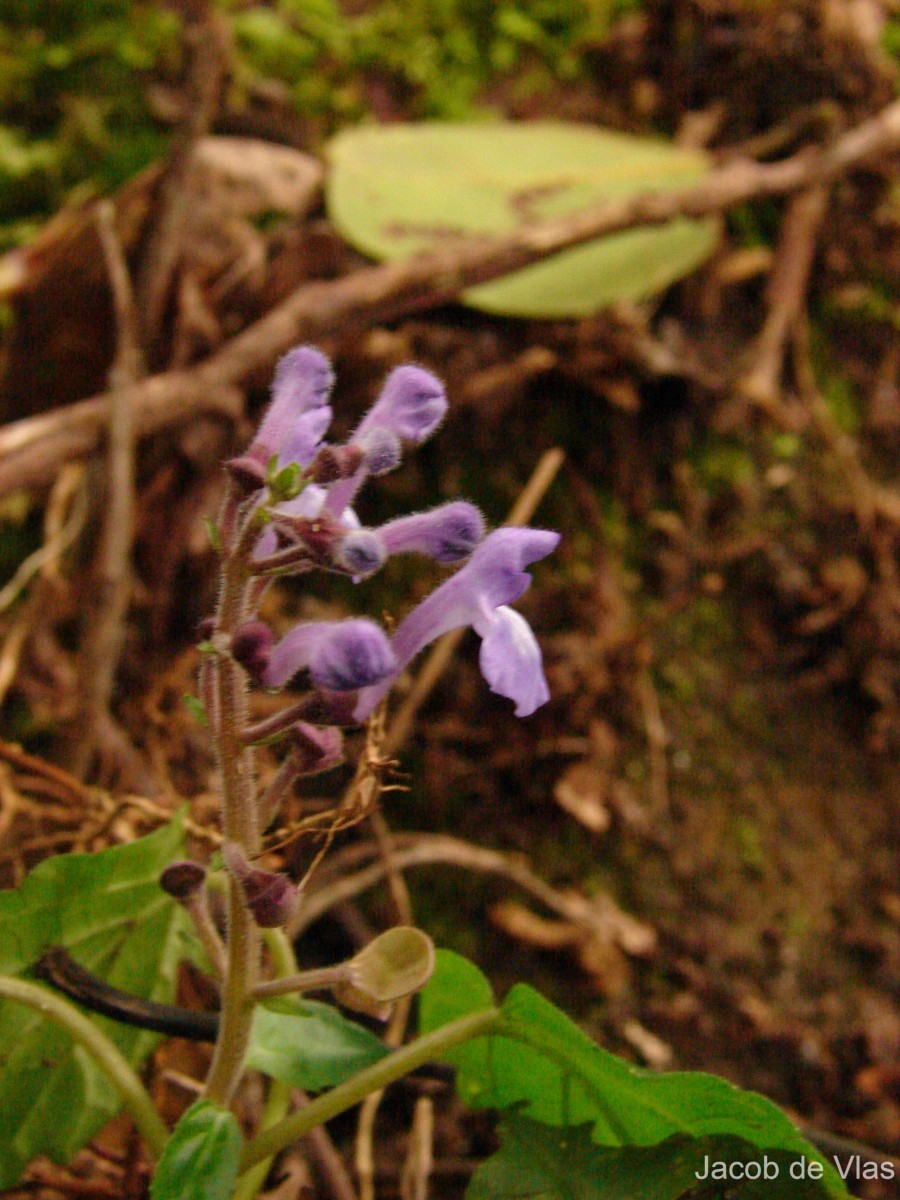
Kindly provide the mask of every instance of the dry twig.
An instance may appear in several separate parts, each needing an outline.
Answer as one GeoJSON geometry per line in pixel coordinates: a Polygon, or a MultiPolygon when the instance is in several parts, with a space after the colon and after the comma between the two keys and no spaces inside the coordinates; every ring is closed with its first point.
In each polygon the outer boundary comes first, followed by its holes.
{"type": "Polygon", "coordinates": [[[110,376],[112,387],[109,415],[110,422],[103,532],[91,600],[83,621],[78,674],[79,712],[73,727],[69,732],[69,763],[74,773],[84,777],[98,748],[110,753],[140,779],[146,776],[125,736],[111,716],[109,707],[124,636],[124,621],[130,593],[130,560],[135,502],[134,465],[135,446],[134,417],[127,389],[139,379],[142,369],[135,304],[123,251],[115,232],[113,207],[107,200],[97,206],[97,225],[112,292],[117,331],[117,348],[110,376]]]}
{"type": "MultiPolygon", "coordinates": [[[[619,909],[610,897],[602,895],[590,899],[557,890],[533,873],[520,857],[479,846],[445,835],[411,834],[392,837],[393,861],[398,870],[439,863],[481,873],[495,874],[512,882],[551,911],[580,926],[587,933],[618,944],[627,954],[648,955],[655,947],[655,935],[652,929],[619,909]]],[[[333,880],[312,891],[289,929],[291,937],[298,937],[335,905],[358,896],[385,878],[385,862],[377,861],[350,874],[353,867],[362,858],[372,857],[374,848],[370,845],[347,847],[333,855],[330,861],[333,880]]]]}
{"type": "Polygon", "coordinates": [[[196,200],[194,181],[195,151],[199,142],[209,131],[218,109],[227,63],[224,29],[208,0],[192,0],[185,5],[188,20],[185,39],[189,54],[188,78],[182,118],[173,138],[167,165],[158,187],[158,206],[148,238],[137,286],[145,347],[151,352],[158,343],[173,282],[182,255],[190,208],[196,200]]]}
{"type": "Polygon", "coordinates": [[[752,403],[773,412],[777,412],[784,354],[792,330],[802,311],[814,257],[817,237],[827,210],[828,188],[820,185],[798,193],[788,204],[767,290],[768,314],[753,351],[754,361],[738,386],[739,393],[752,403]]]}
{"type": "Polygon", "coordinates": [[[63,468],[53,487],[44,515],[44,543],[22,562],[12,578],[0,591],[0,615],[13,604],[25,588],[34,580],[34,584],[21,606],[11,617],[0,647],[0,704],[17,677],[20,662],[30,637],[46,618],[46,611],[59,575],[62,556],[82,532],[88,513],[87,495],[84,486],[85,471],[82,464],[69,463],[63,468]]]}
{"type": "Polygon", "coordinates": [[[434,1123],[433,1102],[430,1097],[423,1096],[416,1101],[407,1155],[401,1174],[401,1200],[428,1200],[428,1183],[433,1167],[433,1153],[434,1123]]]}

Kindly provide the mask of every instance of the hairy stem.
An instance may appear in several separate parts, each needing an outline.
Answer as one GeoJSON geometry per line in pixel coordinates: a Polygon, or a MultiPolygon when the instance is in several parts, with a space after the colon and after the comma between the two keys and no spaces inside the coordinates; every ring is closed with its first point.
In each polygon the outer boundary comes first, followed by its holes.
{"type": "Polygon", "coordinates": [[[314,1100],[301,1110],[261,1133],[246,1146],[241,1162],[241,1170],[246,1171],[308,1133],[312,1129],[364,1100],[367,1095],[381,1089],[433,1059],[441,1057],[450,1049],[472,1039],[500,1032],[505,1022],[499,1010],[493,1009],[469,1014],[434,1031],[401,1048],[314,1100]]]}
{"type": "Polygon", "coordinates": [[[294,993],[326,989],[348,980],[351,972],[349,963],[341,963],[333,966],[295,973],[287,977],[267,981],[256,985],[253,992],[256,998],[270,997],[294,993]]]}
{"type": "MultiPolygon", "coordinates": [[[[205,1094],[214,1103],[227,1107],[238,1084],[251,1033],[254,1004],[252,993],[258,975],[261,946],[259,932],[246,905],[241,885],[229,876],[228,901],[227,950],[220,1029],[205,1094]]],[[[214,659],[213,678],[218,719],[213,729],[222,789],[224,838],[239,845],[249,859],[259,852],[259,832],[255,804],[255,778],[253,752],[242,742],[241,733],[247,722],[247,680],[240,666],[225,652],[214,659]]],[[[257,533],[252,516],[247,519],[236,544],[226,556],[215,626],[216,637],[229,640],[246,617],[248,576],[245,565],[257,533]]]]}
{"type": "Polygon", "coordinates": [[[84,1049],[116,1088],[142,1137],[155,1157],[160,1157],[168,1137],[168,1131],[139,1077],[112,1041],[107,1038],[95,1024],[64,999],[40,986],[15,978],[0,976],[0,996],[27,1006],[67,1031],[76,1043],[84,1049]]]}

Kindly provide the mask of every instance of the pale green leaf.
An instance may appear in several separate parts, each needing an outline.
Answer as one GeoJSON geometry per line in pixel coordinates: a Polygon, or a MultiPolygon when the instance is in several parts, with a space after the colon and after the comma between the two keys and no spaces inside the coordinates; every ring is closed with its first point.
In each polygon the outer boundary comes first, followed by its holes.
{"type": "MultiPolygon", "coordinates": [[[[434,123],[360,127],[343,132],[328,145],[332,169],[326,190],[330,217],[345,238],[372,257],[391,260],[443,244],[449,235],[509,235],[520,223],[568,215],[602,202],[648,191],[666,192],[700,182],[710,169],[706,156],[661,141],[616,133],[591,126],[542,121],[517,123],[434,123]]],[[[487,311],[516,316],[555,318],[588,316],[615,302],[645,300],[696,268],[713,250],[717,235],[716,221],[677,219],[661,227],[631,230],[599,239],[463,293],[465,301],[487,311]]]]}

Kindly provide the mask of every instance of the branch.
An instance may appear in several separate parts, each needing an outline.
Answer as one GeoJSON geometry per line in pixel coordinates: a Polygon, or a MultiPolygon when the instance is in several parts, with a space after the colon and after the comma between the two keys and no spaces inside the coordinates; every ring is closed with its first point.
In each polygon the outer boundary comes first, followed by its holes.
{"type": "MultiPolygon", "coordinates": [[[[615,942],[627,953],[641,955],[651,952],[655,943],[655,933],[648,927],[619,909],[608,895],[601,894],[591,900],[558,891],[532,872],[519,857],[444,835],[412,834],[392,838],[393,860],[399,869],[440,863],[470,871],[496,875],[513,883],[553,912],[590,933],[615,942]]],[[[385,864],[380,859],[349,874],[350,869],[361,854],[367,854],[370,848],[363,846],[349,846],[332,857],[331,866],[336,878],[305,897],[300,910],[287,929],[291,938],[298,938],[336,904],[353,898],[379,883],[385,877],[385,864]]]]}
{"type": "Polygon", "coordinates": [[[185,39],[188,52],[188,83],[184,100],[184,111],[173,141],[163,176],[158,186],[158,205],[149,234],[137,291],[140,303],[145,346],[151,358],[159,340],[175,274],[182,256],[190,208],[196,201],[195,151],[199,141],[208,133],[218,109],[227,65],[224,31],[208,0],[196,0],[189,5],[185,39]]]}
{"type": "MultiPolygon", "coordinates": [[[[578,214],[525,226],[506,239],[470,238],[449,239],[443,248],[405,260],[368,268],[336,280],[307,283],[199,367],[158,375],[129,390],[139,434],[194,417],[198,411],[224,407],[221,393],[242,385],[298,341],[319,339],[339,329],[360,328],[455,300],[465,289],[523,268],[564,249],[637,226],[661,225],[677,217],[708,217],[750,200],[782,195],[832,181],[868,159],[885,154],[900,146],[900,101],[896,101],[825,148],[804,150],[781,162],[770,164],[736,160],[712,172],[702,183],[682,190],[609,201],[578,214]]],[[[64,461],[93,451],[107,422],[108,393],[37,417],[23,419],[0,430],[0,496],[20,487],[47,484],[64,461]]]]}
{"type": "MultiPolygon", "coordinates": [[[[143,375],[135,305],[128,268],[114,226],[114,209],[108,200],[97,206],[96,221],[112,294],[117,330],[117,348],[109,379],[111,384],[105,498],[101,544],[95,568],[94,588],[82,624],[78,685],[81,698],[78,715],[69,734],[69,765],[76,776],[85,777],[96,752],[104,747],[112,759],[119,757],[114,750],[124,751],[124,764],[135,757],[132,748],[112,718],[110,704],[124,637],[124,623],[130,595],[130,557],[133,533],[135,494],[134,469],[135,447],[133,411],[123,390],[143,375]]],[[[132,773],[138,778],[147,773],[132,763],[132,773]]]]}

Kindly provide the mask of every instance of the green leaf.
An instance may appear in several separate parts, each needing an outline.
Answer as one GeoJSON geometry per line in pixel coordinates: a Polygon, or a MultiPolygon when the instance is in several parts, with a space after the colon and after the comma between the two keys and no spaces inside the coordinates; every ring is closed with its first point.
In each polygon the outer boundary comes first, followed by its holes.
{"type": "Polygon", "coordinates": [[[820,1200],[825,1195],[820,1182],[804,1178],[803,1171],[809,1167],[799,1156],[774,1149],[762,1153],[748,1142],[732,1137],[693,1138],[679,1134],[651,1147],[600,1148],[591,1138],[589,1125],[553,1127],[512,1112],[505,1116],[500,1127],[501,1149],[476,1171],[466,1192],[466,1200],[519,1200],[523,1197],[546,1200],[677,1200],[702,1183],[704,1200],[820,1200]],[[715,1179],[713,1174],[725,1172],[726,1179],[715,1179]]]}
{"type": "MultiPolygon", "coordinates": [[[[426,1033],[471,1013],[485,1011],[494,1007],[494,998],[490,983],[476,966],[464,957],[447,950],[438,949],[431,979],[419,996],[419,1027],[421,1033],[426,1033]]],[[[469,1103],[475,1106],[483,1079],[488,1078],[490,1070],[490,1040],[478,1039],[467,1043],[449,1052],[446,1060],[458,1068],[457,1091],[469,1103]]]]}
{"type": "MultiPolygon", "coordinates": [[[[604,1152],[592,1142],[588,1125],[558,1128],[545,1125],[515,1114],[510,1114],[500,1125],[501,1148],[474,1173],[466,1192],[466,1200],[511,1200],[526,1197],[544,1200],[597,1200],[608,1200],[600,1190],[599,1165],[604,1152]]],[[[642,1192],[642,1200],[657,1200],[652,1193],[645,1196],[642,1192]]]]}
{"type": "MultiPolygon", "coordinates": [[[[709,169],[707,158],[660,141],[601,130],[591,126],[551,122],[461,124],[441,123],[360,127],[343,132],[328,145],[332,168],[327,191],[329,215],[343,236],[360,249],[378,259],[398,259],[439,244],[450,235],[509,235],[522,223],[573,214],[604,201],[649,191],[667,192],[702,181],[709,169]]],[[[516,316],[555,318],[588,316],[615,302],[645,300],[696,268],[711,254],[717,239],[717,222],[678,219],[660,227],[624,231],[560,253],[543,262],[464,292],[464,301],[487,311],[516,316]]]]}
{"type": "Polygon", "coordinates": [[[276,1002],[277,1008],[261,1005],[256,1011],[247,1064],[285,1083],[310,1091],[317,1091],[339,1084],[360,1070],[384,1057],[388,1052],[379,1039],[367,1029],[347,1019],[335,1008],[327,1004],[290,998],[276,1002]]]}
{"type": "MultiPolygon", "coordinates": [[[[526,1116],[552,1126],[590,1125],[594,1143],[610,1146],[653,1146],[679,1133],[694,1138],[736,1136],[761,1150],[788,1151],[824,1163],[817,1151],[803,1138],[779,1108],[761,1096],[738,1089],[721,1078],[703,1073],[677,1072],[658,1074],[639,1069],[613,1056],[589,1039],[565,1014],[526,985],[513,987],[501,1008],[510,1035],[472,1041],[454,1051],[458,1092],[469,1105],[506,1110],[519,1105],[526,1116]]],[[[468,1012],[482,1011],[491,1005],[490,988],[470,962],[446,951],[438,951],[436,971],[421,996],[420,1025],[424,1033],[468,1012]]],[[[826,1164],[820,1195],[843,1196],[847,1194],[836,1172],[826,1164]]]]}
{"type": "MultiPolygon", "coordinates": [[[[0,973],[28,977],[32,965],[50,945],[64,945],[82,965],[113,984],[142,997],[167,1002],[174,998],[177,962],[189,953],[190,937],[187,916],[157,885],[161,869],[184,852],[180,822],[174,821],[146,838],[98,854],[63,855],[40,864],[18,889],[0,893],[0,973]]],[[[69,1160],[121,1107],[119,1095],[81,1048],[74,1048],[67,1034],[26,1007],[0,1002],[0,1110],[4,1119],[0,1144],[0,1188],[14,1185],[26,1164],[41,1153],[61,1163],[69,1160]]],[[[95,1020],[134,1067],[141,1065],[160,1037],[95,1016],[95,1020]]]]}
{"type": "Polygon", "coordinates": [[[167,1143],[151,1184],[151,1200],[230,1200],[236,1184],[243,1141],[239,1125],[233,1114],[202,1099],[185,1112],[167,1143]]]}

